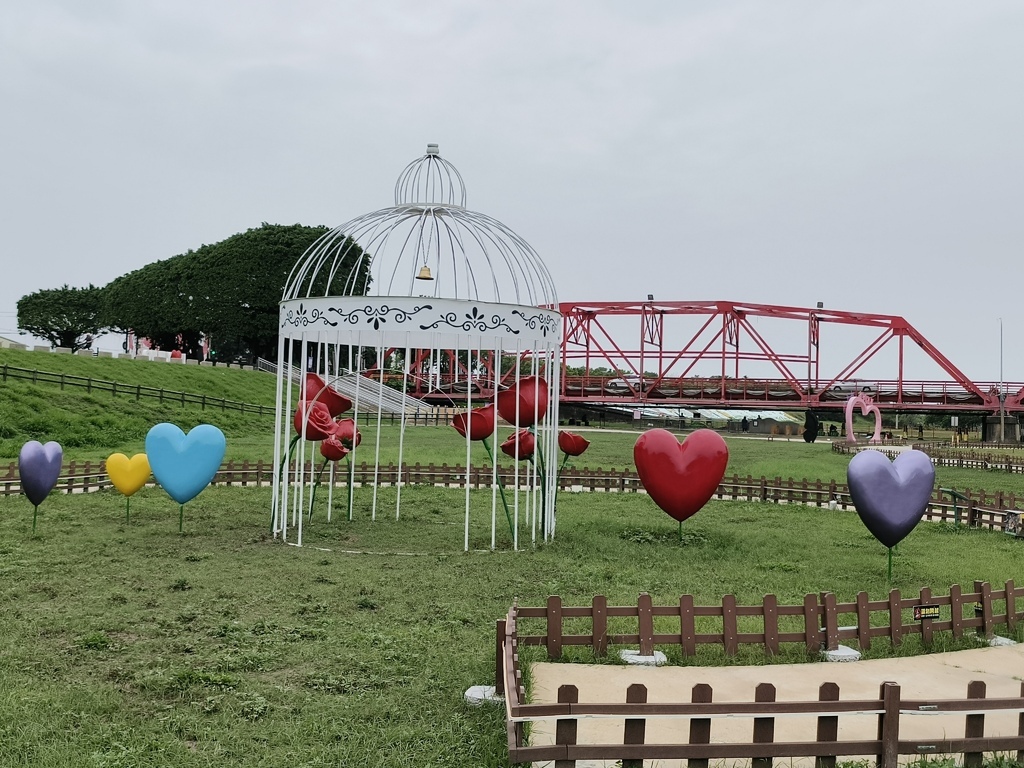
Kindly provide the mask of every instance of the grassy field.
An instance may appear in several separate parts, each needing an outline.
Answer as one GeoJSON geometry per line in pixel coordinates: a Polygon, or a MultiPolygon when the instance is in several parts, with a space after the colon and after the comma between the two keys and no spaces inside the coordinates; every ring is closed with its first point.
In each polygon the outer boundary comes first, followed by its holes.
{"type": "MultiPolygon", "coordinates": [[[[354,521],[317,515],[304,532],[305,548],[287,546],[269,536],[269,489],[209,488],[184,507],[184,533],[178,533],[178,506],[160,489],[145,489],[133,497],[131,523],[125,523],[125,499],[115,492],[51,496],[40,506],[37,532],[32,534],[32,505],[21,495],[0,500],[0,766],[108,768],[147,766],[506,766],[502,709],[467,707],[461,698],[468,686],[492,682],[494,625],[513,601],[538,606],[552,593],[575,605],[605,593],[613,603],[633,603],[641,590],[663,604],[689,593],[711,605],[730,592],[749,605],[771,592],[787,603],[824,590],[850,601],[860,589],[879,599],[888,592],[885,549],[872,538],[854,513],[755,503],[713,502],[679,528],[645,496],[632,494],[560,494],[557,539],[546,545],[508,552],[507,530],[496,552],[489,551],[489,493],[474,494],[470,553],[462,553],[462,492],[423,487],[406,488],[401,519],[369,520],[369,489],[357,489],[354,521]]],[[[0,383],[3,456],[13,456],[24,439],[56,439],[72,454],[102,458],[115,450],[138,453],[148,426],[165,419],[190,428],[203,414],[152,410],[151,404],[54,391],[0,383]]],[[[950,585],[1021,578],[1021,542],[1003,534],[922,523],[898,548],[891,585],[912,594],[925,585],[944,593],[950,585]]],[[[848,458],[832,453],[827,444],[730,438],[730,472],[844,480],[848,458]]],[[[464,462],[464,445],[450,426],[411,429],[407,460],[464,462]]],[[[592,448],[582,457],[589,466],[629,467],[636,433],[591,432],[592,448]]],[[[268,424],[218,419],[238,457],[259,458],[266,449],[268,424]]],[[[1024,492],[1024,478],[995,473],[940,470],[940,482],[1024,492]]],[[[764,663],[761,653],[747,649],[736,660],[704,648],[695,660],[668,651],[672,663],[764,663]]],[[[199,375],[182,388],[204,392],[202,376],[218,370],[121,361],[199,375]]],[[[780,660],[809,662],[802,650],[790,648],[780,660]]],[[[35,355],[105,365],[118,361],[35,355]]],[[[886,642],[875,643],[871,655],[893,654],[886,642]]],[[[392,489],[379,489],[381,505],[387,507],[392,489]]],[[[387,446],[396,433],[389,426],[380,441],[387,446]]],[[[898,653],[922,652],[911,640],[898,653]]],[[[938,649],[959,647],[943,636],[938,649]]],[[[364,446],[376,438],[367,426],[364,446]]]]}
{"type": "MultiPolygon", "coordinates": [[[[647,590],[657,603],[673,602],[685,592],[710,605],[729,592],[750,604],[770,592],[795,603],[806,593],[830,590],[846,601],[863,589],[876,598],[886,594],[885,551],[864,529],[855,514],[776,505],[713,502],[685,524],[682,542],[674,522],[641,495],[566,494],[561,498],[558,536],[552,544],[520,552],[462,552],[461,493],[431,488],[408,488],[401,520],[368,520],[366,489],[358,491],[355,521],[314,519],[301,550],[267,538],[268,490],[213,488],[185,505],[185,532],[177,533],[177,505],[156,488],[134,496],[132,522],[125,524],[123,499],[113,492],[51,497],[41,506],[37,534],[31,534],[31,506],[23,497],[0,498],[0,765],[11,766],[408,766],[496,766],[505,764],[501,708],[470,709],[461,700],[468,686],[491,682],[494,623],[517,597],[523,605],[539,605],[551,593],[571,604],[587,603],[598,592],[627,605],[647,590]]],[[[1001,534],[922,524],[900,547],[894,563],[894,586],[913,593],[924,584],[945,592],[949,585],[1020,578],[1020,543],[1001,534]]],[[[472,544],[485,548],[490,525],[483,498],[474,500],[472,544]]],[[[692,663],[735,663],[706,648],[692,663]]],[[[761,654],[747,649],[736,662],[761,662],[761,654]]],[[[806,661],[802,650],[790,648],[781,660],[806,661]]],[[[880,641],[872,654],[892,652],[880,641]]],[[[910,641],[900,652],[920,650],[910,641]]]]}

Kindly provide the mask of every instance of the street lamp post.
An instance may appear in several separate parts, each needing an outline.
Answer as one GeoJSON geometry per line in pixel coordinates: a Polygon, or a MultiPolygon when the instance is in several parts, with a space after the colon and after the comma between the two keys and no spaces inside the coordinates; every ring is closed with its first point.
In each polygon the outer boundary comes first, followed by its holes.
{"type": "Polygon", "coordinates": [[[1000,356],[999,383],[1000,423],[999,430],[1000,444],[1005,443],[1005,400],[1003,374],[1003,322],[1000,316],[999,321],[1000,334],[999,332],[999,352],[1000,356]]]}

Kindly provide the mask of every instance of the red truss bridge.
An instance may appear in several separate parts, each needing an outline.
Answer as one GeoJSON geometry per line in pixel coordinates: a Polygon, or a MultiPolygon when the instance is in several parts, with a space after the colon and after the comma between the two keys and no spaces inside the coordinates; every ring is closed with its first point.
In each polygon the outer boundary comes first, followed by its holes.
{"type": "Polygon", "coordinates": [[[563,368],[559,392],[562,402],[763,409],[843,409],[851,394],[869,395],[881,410],[908,412],[979,411],[997,414],[1002,406],[1010,414],[1024,412],[1024,383],[972,381],[902,316],[867,313],[724,301],[700,302],[648,302],[562,303],[559,307],[563,317],[563,368]],[[935,377],[927,380],[907,376],[912,363],[913,370],[934,369],[935,377]],[[854,343],[826,345],[831,336],[860,336],[854,343]],[[595,376],[587,372],[608,368],[615,375],[595,376]],[[883,378],[865,375],[864,370],[886,373],[883,378]],[[823,349],[830,362],[823,365],[823,349]]]}
{"type": "MultiPolygon", "coordinates": [[[[757,410],[844,409],[850,395],[867,395],[883,410],[913,413],[974,411],[999,414],[1001,397],[1005,414],[1024,413],[1024,383],[973,381],[901,316],[725,301],[701,302],[644,302],[568,302],[558,305],[563,318],[562,366],[558,391],[562,403],[629,406],[641,405],[688,408],[713,407],[757,410]],[[932,370],[932,378],[922,379],[907,373],[932,370]]],[[[472,401],[493,396],[495,380],[502,389],[514,377],[515,359],[496,365],[491,352],[410,350],[406,374],[371,369],[364,373],[432,403],[464,407],[472,401]]],[[[402,351],[386,350],[385,360],[402,351]]]]}

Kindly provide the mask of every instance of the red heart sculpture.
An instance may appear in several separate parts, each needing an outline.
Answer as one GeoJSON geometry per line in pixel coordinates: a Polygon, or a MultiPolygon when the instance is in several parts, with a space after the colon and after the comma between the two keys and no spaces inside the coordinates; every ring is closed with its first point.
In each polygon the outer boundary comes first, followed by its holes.
{"type": "Polygon", "coordinates": [[[728,448],[722,437],[715,431],[708,429],[695,430],[681,444],[672,433],[663,429],[652,429],[642,434],[634,445],[634,459],[640,480],[649,495],[661,509],[680,522],[698,512],[714,494],[724,475],[728,461],[728,448]]]}

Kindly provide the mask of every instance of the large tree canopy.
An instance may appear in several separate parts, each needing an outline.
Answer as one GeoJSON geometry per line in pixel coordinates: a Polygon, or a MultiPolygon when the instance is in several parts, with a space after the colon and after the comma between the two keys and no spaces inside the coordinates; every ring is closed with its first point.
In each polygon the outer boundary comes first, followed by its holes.
{"type": "Polygon", "coordinates": [[[54,347],[65,347],[74,350],[90,348],[94,338],[103,326],[100,315],[102,289],[92,285],[85,288],[71,288],[65,284],[62,288],[37,291],[22,297],[17,304],[17,322],[19,329],[46,340],[54,347]]]}
{"type": "MultiPolygon", "coordinates": [[[[219,358],[238,355],[276,359],[279,322],[279,305],[288,275],[306,250],[330,229],[322,227],[272,225],[267,223],[227,239],[139,269],[110,283],[106,288],[105,321],[108,326],[133,329],[138,335],[150,338],[162,348],[190,350],[200,335],[207,336],[219,358]]],[[[345,283],[361,251],[356,245],[347,253],[343,268],[336,273],[331,285],[316,286],[327,294],[345,283]]],[[[365,292],[366,273],[356,284],[365,292]]]]}

